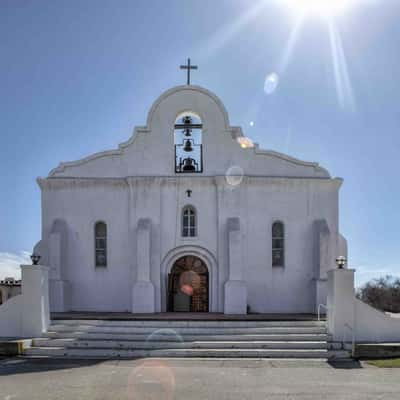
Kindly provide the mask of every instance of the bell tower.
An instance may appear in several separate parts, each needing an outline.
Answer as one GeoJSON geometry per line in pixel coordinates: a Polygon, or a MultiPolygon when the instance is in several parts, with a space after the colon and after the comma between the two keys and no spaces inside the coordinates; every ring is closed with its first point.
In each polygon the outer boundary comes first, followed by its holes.
{"type": "Polygon", "coordinates": [[[180,115],[175,122],[174,129],[175,162],[175,173],[203,173],[202,138],[202,125],[200,117],[191,112],[187,112],[180,115]]]}

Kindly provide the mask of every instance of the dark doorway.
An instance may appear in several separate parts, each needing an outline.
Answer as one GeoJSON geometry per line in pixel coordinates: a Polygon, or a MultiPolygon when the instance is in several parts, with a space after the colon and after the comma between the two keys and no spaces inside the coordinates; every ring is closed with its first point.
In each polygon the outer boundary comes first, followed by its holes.
{"type": "Polygon", "coordinates": [[[180,258],[175,262],[168,277],[168,291],[167,295],[168,305],[167,310],[170,312],[208,312],[209,308],[209,273],[206,265],[199,257],[189,255],[180,258]]]}

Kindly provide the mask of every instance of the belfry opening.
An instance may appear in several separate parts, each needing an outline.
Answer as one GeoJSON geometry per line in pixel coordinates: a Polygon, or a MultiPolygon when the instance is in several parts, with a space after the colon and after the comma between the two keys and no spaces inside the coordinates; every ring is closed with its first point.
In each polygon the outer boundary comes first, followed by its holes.
{"type": "Polygon", "coordinates": [[[179,115],[175,121],[174,130],[175,162],[175,173],[203,173],[203,165],[202,130],[203,126],[200,118],[197,114],[190,112],[186,112],[179,115]]]}

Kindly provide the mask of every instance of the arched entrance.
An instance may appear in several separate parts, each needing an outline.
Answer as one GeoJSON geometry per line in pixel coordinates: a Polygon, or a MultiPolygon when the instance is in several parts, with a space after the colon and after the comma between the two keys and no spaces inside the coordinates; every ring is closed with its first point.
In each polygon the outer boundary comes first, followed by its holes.
{"type": "Polygon", "coordinates": [[[208,312],[209,308],[209,272],[205,262],[201,259],[193,255],[186,255],[176,260],[168,276],[167,299],[167,310],[171,312],[208,312]]]}

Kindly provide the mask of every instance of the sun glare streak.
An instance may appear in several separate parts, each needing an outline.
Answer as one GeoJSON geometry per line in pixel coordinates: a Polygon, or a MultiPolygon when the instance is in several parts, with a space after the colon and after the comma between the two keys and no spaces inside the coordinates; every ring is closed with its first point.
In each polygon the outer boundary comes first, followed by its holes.
{"type": "Polygon", "coordinates": [[[283,0],[294,12],[303,14],[308,16],[325,17],[333,17],[338,15],[350,9],[354,4],[356,0],[283,0]]]}
{"type": "Polygon", "coordinates": [[[280,64],[279,71],[281,74],[285,72],[292,56],[294,47],[298,40],[299,36],[304,20],[304,15],[300,15],[296,20],[295,24],[292,29],[289,37],[284,49],[283,55],[280,64]]]}
{"type": "Polygon", "coordinates": [[[334,7],[332,5],[333,1],[323,0],[282,0],[298,11],[296,20],[284,49],[278,70],[281,75],[284,74],[291,60],[294,49],[297,43],[307,15],[317,11],[320,16],[326,17],[326,21],[328,28],[332,60],[332,64],[334,76],[337,99],[339,105],[342,109],[354,112],[356,109],[356,104],[346,58],[344,51],[341,37],[339,32],[332,17],[336,15],[340,7],[342,11],[346,8],[354,5],[356,0],[339,1],[334,7]],[[322,10],[326,11],[321,15],[322,10]],[[334,8],[328,8],[329,5],[334,8]],[[311,10],[314,6],[315,10],[311,10]]]}
{"type": "Polygon", "coordinates": [[[329,34],[332,56],[336,91],[339,105],[343,109],[355,111],[356,105],[352,85],[350,80],[346,58],[343,48],[341,37],[333,22],[330,20],[329,27],[329,34]]]}
{"type": "Polygon", "coordinates": [[[238,18],[232,22],[226,25],[219,30],[200,47],[197,57],[198,58],[208,57],[220,49],[230,40],[239,33],[242,29],[256,18],[262,10],[264,8],[268,5],[266,0],[259,0],[252,5],[249,9],[238,18]]]}
{"type": "MultiPolygon", "coordinates": [[[[331,51],[336,93],[339,105],[343,109],[355,111],[356,105],[346,59],[340,34],[334,24],[334,17],[341,13],[348,11],[360,1],[358,0],[278,0],[282,3],[287,5],[290,9],[296,13],[296,18],[286,43],[280,60],[277,67],[277,77],[282,76],[286,71],[293,56],[294,49],[299,40],[305,21],[308,16],[314,16],[323,17],[326,21],[328,28],[331,51]]],[[[271,3],[266,0],[258,0],[249,7],[248,10],[241,15],[236,19],[215,32],[214,35],[201,45],[197,52],[197,58],[207,58],[222,48],[256,18],[265,7],[271,3]]],[[[267,82],[270,73],[264,82],[264,92],[270,94],[265,88],[266,81],[269,85],[267,89],[272,88],[271,94],[277,86],[278,80],[271,81],[271,79],[267,82]]]]}

